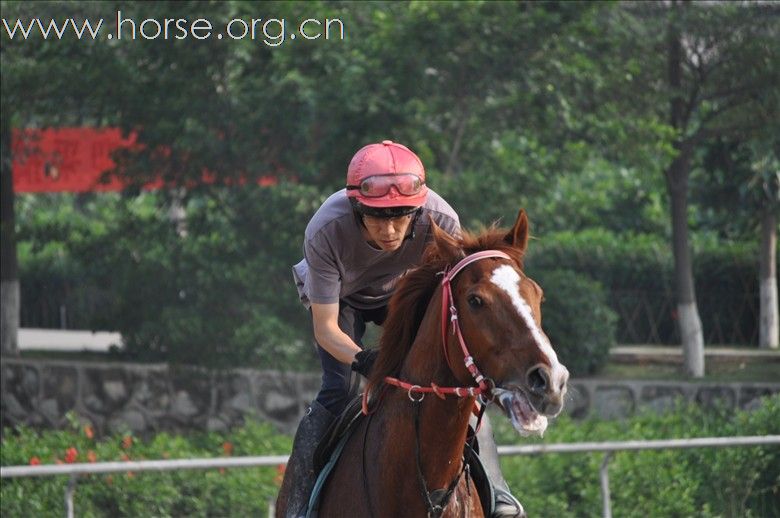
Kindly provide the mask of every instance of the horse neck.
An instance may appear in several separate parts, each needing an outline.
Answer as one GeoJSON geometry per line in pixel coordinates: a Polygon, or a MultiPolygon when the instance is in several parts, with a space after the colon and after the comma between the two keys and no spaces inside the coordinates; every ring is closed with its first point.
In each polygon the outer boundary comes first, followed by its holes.
{"type": "MultiPolygon", "coordinates": [[[[444,400],[433,394],[426,394],[424,401],[420,405],[419,411],[420,427],[420,444],[422,457],[426,459],[424,471],[432,489],[449,483],[459,470],[471,412],[474,406],[474,398],[460,398],[448,395],[444,400]],[[440,463],[435,466],[431,459],[437,459],[440,463]]],[[[411,348],[401,368],[399,379],[422,386],[430,386],[432,382],[443,387],[468,385],[459,380],[450,368],[444,355],[441,332],[441,289],[438,289],[430,303],[411,348]]],[[[395,393],[395,400],[399,406],[407,409],[404,413],[408,420],[413,420],[414,414],[408,411],[408,407],[412,404],[405,392],[400,390],[395,393]]],[[[459,356],[451,357],[452,363],[463,362],[459,356]]]]}

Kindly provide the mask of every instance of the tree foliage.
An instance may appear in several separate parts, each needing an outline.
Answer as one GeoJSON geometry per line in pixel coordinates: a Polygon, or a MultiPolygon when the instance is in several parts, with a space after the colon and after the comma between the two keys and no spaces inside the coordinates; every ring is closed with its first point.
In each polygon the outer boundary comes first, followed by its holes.
{"type": "Polygon", "coordinates": [[[2,35],[2,108],[4,143],[11,128],[62,125],[118,126],[137,135],[139,147],[116,154],[116,171],[134,185],[124,195],[133,198],[145,182],[161,176],[167,187],[160,196],[119,204],[92,245],[107,288],[135,294],[110,305],[134,351],[165,352],[162,322],[180,322],[177,339],[204,350],[229,335],[242,350],[284,339],[307,316],[296,303],[288,266],[298,259],[303,226],[325,193],[342,185],[348,159],[364,143],[388,138],[405,143],[422,156],[433,188],[446,196],[470,229],[497,219],[511,220],[520,205],[528,209],[537,235],[599,228],[616,235],[671,236],[670,205],[664,174],[683,155],[690,158],[693,204],[685,222],[696,232],[714,233],[717,238],[753,240],[752,227],[761,204],[746,201],[774,178],[780,78],[778,6],[768,3],[412,2],[313,2],[104,2],[2,3],[4,19],[104,18],[110,30],[119,10],[126,19],[208,18],[216,28],[235,18],[285,18],[291,25],[306,18],[342,20],[346,39],[288,40],[275,47],[250,39],[81,41],[72,36],[24,41],[2,35]],[[184,237],[160,216],[175,202],[187,207],[188,234],[184,237]],[[667,80],[670,30],[679,35],[680,75],[674,86],[667,80]],[[281,187],[268,191],[237,187],[267,174],[281,180],[281,187]],[[169,302],[163,311],[144,309],[143,301],[153,292],[169,302]],[[270,280],[274,290],[257,293],[250,286],[270,280]],[[205,172],[214,183],[202,183],[205,172]]]}

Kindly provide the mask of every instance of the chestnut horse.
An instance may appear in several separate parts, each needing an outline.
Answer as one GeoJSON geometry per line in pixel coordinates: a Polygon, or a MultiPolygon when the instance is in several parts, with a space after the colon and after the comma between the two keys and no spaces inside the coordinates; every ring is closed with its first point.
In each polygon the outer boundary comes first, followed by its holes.
{"type": "Polygon", "coordinates": [[[465,234],[456,240],[434,225],[432,242],[427,249],[422,265],[405,275],[391,299],[377,358],[364,395],[364,412],[368,414],[349,439],[340,458],[320,494],[319,517],[479,517],[485,515],[473,480],[464,464],[464,444],[467,439],[469,419],[477,401],[495,401],[509,417],[515,429],[521,434],[542,433],[547,425],[547,417],[555,417],[562,409],[568,374],[541,328],[542,288],[522,272],[522,261],[528,240],[528,219],[522,209],[513,228],[507,232],[492,227],[479,235],[465,234]]]}

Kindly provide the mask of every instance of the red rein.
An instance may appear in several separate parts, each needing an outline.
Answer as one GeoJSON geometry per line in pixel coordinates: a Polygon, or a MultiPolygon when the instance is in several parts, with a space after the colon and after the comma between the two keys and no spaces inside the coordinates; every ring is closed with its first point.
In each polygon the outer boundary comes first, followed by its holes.
{"type": "MultiPolygon", "coordinates": [[[[479,260],[487,258],[497,258],[512,259],[506,253],[496,250],[486,250],[469,255],[460,261],[452,268],[442,272],[442,345],[447,363],[451,370],[454,370],[447,351],[447,317],[449,312],[449,320],[452,326],[452,333],[456,335],[464,357],[464,364],[477,384],[477,387],[441,387],[432,382],[429,386],[422,386],[405,382],[389,376],[385,378],[385,383],[407,390],[410,399],[414,402],[422,401],[426,393],[432,393],[443,399],[448,395],[453,395],[457,397],[475,397],[482,394],[489,394],[494,387],[492,381],[484,377],[476,365],[463,338],[458,320],[458,314],[454,304],[451,287],[451,282],[457,274],[467,266],[479,260]],[[421,394],[418,399],[414,398],[413,394],[421,394]]],[[[369,414],[367,402],[368,393],[364,392],[363,396],[362,409],[365,415],[369,414]]]]}

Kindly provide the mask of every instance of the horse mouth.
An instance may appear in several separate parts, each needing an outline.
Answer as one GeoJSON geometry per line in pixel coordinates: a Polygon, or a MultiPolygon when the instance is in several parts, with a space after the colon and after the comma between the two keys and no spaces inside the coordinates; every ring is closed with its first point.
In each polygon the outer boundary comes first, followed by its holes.
{"type": "Polygon", "coordinates": [[[542,436],[547,427],[548,422],[546,416],[540,414],[536,411],[525,393],[519,389],[509,390],[496,388],[494,392],[500,406],[510,420],[514,428],[520,435],[525,436],[537,435],[542,436]]]}

